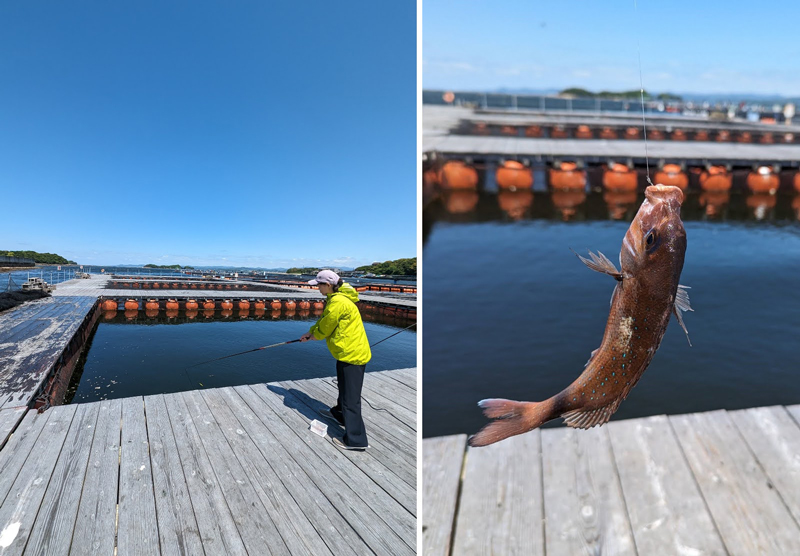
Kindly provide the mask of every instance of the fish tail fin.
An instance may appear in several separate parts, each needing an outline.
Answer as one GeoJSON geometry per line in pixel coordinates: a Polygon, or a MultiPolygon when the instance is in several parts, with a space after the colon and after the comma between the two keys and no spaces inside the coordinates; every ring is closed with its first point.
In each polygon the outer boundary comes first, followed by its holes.
{"type": "Polygon", "coordinates": [[[470,437],[469,445],[473,447],[485,446],[513,436],[527,432],[536,428],[553,418],[549,409],[550,404],[543,402],[522,402],[503,399],[482,399],[478,404],[483,410],[485,417],[496,419],[485,426],[476,434],[470,437]]]}

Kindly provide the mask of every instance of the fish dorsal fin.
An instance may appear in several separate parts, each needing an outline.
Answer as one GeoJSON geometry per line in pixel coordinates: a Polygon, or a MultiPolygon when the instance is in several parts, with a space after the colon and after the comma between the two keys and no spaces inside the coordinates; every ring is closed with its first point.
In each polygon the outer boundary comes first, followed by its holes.
{"type": "Polygon", "coordinates": [[[589,365],[589,364],[595,356],[599,350],[601,348],[597,348],[591,352],[590,356],[586,363],[585,362],[584,368],[589,365]]]}
{"type": "Polygon", "coordinates": [[[573,428],[588,429],[598,425],[602,425],[608,422],[610,418],[616,410],[621,400],[618,399],[610,404],[603,407],[591,410],[587,410],[579,409],[567,412],[561,415],[567,425],[573,428]]]}
{"type": "Polygon", "coordinates": [[[691,307],[687,289],[691,289],[687,286],[679,285],[676,294],[673,310],[679,324],[685,333],[690,346],[692,345],[688,332],[682,317],[681,312],[694,311],[691,307]]]}
{"type": "Polygon", "coordinates": [[[597,254],[589,251],[589,255],[590,259],[585,258],[577,253],[575,253],[582,262],[589,268],[598,272],[610,275],[620,282],[623,278],[623,275],[616,267],[603,253],[598,251],[597,254]]]}

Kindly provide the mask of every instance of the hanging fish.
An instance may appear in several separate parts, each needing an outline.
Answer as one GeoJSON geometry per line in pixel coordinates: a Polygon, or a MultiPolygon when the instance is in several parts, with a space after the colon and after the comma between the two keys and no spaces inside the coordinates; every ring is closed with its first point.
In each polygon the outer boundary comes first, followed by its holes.
{"type": "Polygon", "coordinates": [[[494,420],[469,439],[470,446],[483,446],[532,430],[553,419],[562,417],[569,427],[585,429],[606,423],[628,395],[648,366],[661,342],[672,313],[689,338],[680,311],[692,311],[686,287],[678,284],[683,265],[687,242],[686,235],[680,216],[680,208],[684,198],[681,190],[676,186],[654,185],[646,188],[646,196],[624,238],[620,254],[620,271],[603,253],[589,253],[590,258],[578,257],[591,269],[611,276],[618,281],[611,300],[610,312],[601,345],[592,354],[582,374],[562,392],[542,402],[523,402],[500,399],[485,399],[478,403],[486,416],[494,420]]]}

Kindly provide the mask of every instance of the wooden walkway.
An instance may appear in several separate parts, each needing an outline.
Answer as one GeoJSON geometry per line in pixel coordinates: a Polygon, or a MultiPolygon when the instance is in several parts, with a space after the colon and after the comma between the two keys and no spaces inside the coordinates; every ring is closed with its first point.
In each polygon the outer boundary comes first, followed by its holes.
{"type": "MultiPolygon", "coordinates": [[[[320,416],[315,411],[334,402],[337,391],[330,378],[205,390],[55,407],[39,414],[31,410],[0,453],[0,554],[115,554],[124,555],[173,554],[378,554],[407,555],[416,554],[416,369],[366,373],[363,410],[371,446],[366,452],[343,452],[309,430],[310,421],[320,416]]],[[[329,421],[329,433],[341,435],[341,428],[329,421]]]]}
{"type": "Polygon", "coordinates": [[[736,410],[616,421],[588,431],[560,428],[538,430],[483,448],[467,448],[465,435],[423,439],[423,546],[425,555],[473,554],[624,555],[800,555],[800,406],[736,410]]]}

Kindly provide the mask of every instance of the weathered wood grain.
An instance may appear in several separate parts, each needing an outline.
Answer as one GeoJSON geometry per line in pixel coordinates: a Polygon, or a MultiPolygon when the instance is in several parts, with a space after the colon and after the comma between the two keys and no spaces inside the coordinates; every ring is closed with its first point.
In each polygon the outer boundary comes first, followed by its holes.
{"type": "Polygon", "coordinates": [[[542,474],[540,444],[540,430],[513,437],[488,447],[467,449],[464,475],[454,541],[454,554],[481,554],[536,555],[545,553],[542,493],[542,474]]]}
{"type": "Polygon", "coordinates": [[[678,554],[687,553],[710,554],[726,554],[725,549],[669,422],[664,415],[641,419],[613,421],[607,425],[616,464],[626,502],[638,554],[678,554]]]}
{"type": "Polygon", "coordinates": [[[99,409],[99,403],[78,406],[50,481],[30,535],[26,550],[26,554],[65,555],[69,552],[92,443],[94,437],[99,409]]]}
{"type": "Polygon", "coordinates": [[[670,417],[684,452],[727,549],[730,554],[800,554],[800,529],[752,453],[728,414],[724,411],[711,412],[670,417]]]}
{"type": "Polygon", "coordinates": [[[223,493],[181,394],[170,394],[164,396],[191,501],[204,549],[207,554],[246,555],[247,553],[236,526],[235,519],[227,505],[223,493]]]}
{"type": "Polygon", "coordinates": [[[21,468],[9,492],[0,508],[0,532],[8,532],[4,541],[5,547],[0,547],[0,553],[4,556],[23,553],[31,532],[37,514],[76,411],[76,406],[63,406],[52,410],[53,414],[47,421],[39,437],[43,437],[41,444],[37,446],[35,457],[30,457],[26,465],[21,468]]]}
{"type": "Polygon", "coordinates": [[[0,450],[6,442],[13,431],[22,420],[26,414],[27,407],[18,407],[2,410],[0,410],[0,450]]]}
{"type": "Polygon", "coordinates": [[[99,407],[95,430],[72,538],[70,554],[80,555],[87,554],[113,554],[115,543],[117,494],[118,490],[122,401],[118,400],[98,402],[99,407]]]}
{"type": "Polygon", "coordinates": [[[37,410],[29,410],[23,421],[14,434],[0,453],[0,503],[4,502],[18,474],[28,459],[41,432],[45,426],[50,414],[37,418],[37,410]]]}
{"type": "Polygon", "coordinates": [[[298,414],[301,403],[290,394],[281,397],[262,384],[248,387],[234,387],[251,408],[264,403],[284,422],[285,426],[273,426],[273,431],[283,444],[293,447],[293,457],[309,477],[313,477],[314,483],[336,507],[376,554],[415,554],[416,536],[416,519],[359,467],[355,465],[357,460],[369,456],[365,453],[342,453],[328,441],[315,435],[308,430],[310,420],[298,414]]]}
{"type": "Polygon", "coordinates": [[[443,437],[424,439],[422,448],[423,460],[423,496],[424,508],[422,530],[422,548],[425,556],[449,556],[463,462],[465,455],[467,436],[463,434],[443,437]]]}
{"type": "Polygon", "coordinates": [[[547,554],[593,555],[597,554],[636,555],[636,550],[625,504],[606,428],[596,428],[584,431],[563,427],[542,430],[542,447],[546,550],[547,554]]]}
{"type": "Polygon", "coordinates": [[[153,487],[152,468],[149,455],[149,444],[143,398],[123,398],[122,407],[122,432],[120,458],[119,498],[117,544],[119,553],[143,555],[160,554],[160,547],[153,487]]]}
{"type": "Polygon", "coordinates": [[[193,421],[229,508],[236,519],[237,528],[248,553],[279,554],[290,554],[288,549],[271,518],[272,509],[265,508],[250,479],[229,446],[213,415],[198,391],[189,391],[181,394],[193,421]]]}
{"type": "Polygon", "coordinates": [[[144,400],[150,446],[150,458],[152,465],[153,487],[161,551],[165,554],[187,555],[202,554],[203,550],[199,532],[175,440],[163,395],[145,396],[144,400]]]}

